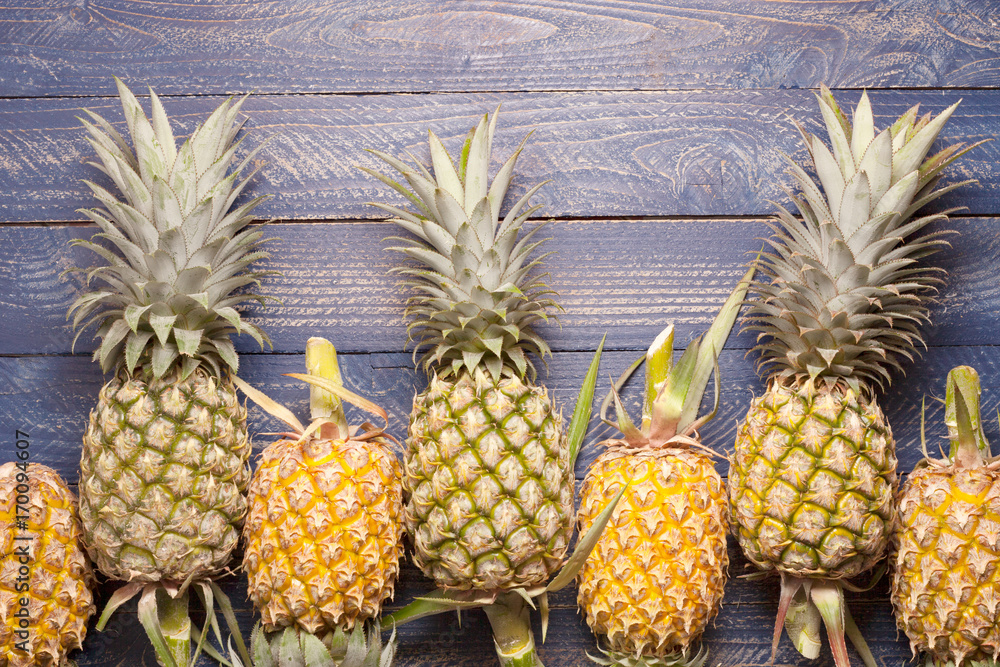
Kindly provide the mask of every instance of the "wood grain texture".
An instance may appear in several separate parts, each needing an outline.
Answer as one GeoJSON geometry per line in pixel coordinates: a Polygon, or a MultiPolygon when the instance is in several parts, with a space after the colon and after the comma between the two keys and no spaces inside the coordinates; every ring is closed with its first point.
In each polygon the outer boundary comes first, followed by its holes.
{"type": "MultiPolygon", "coordinates": [[[[534,132],[518,164],[511,195],[516,196],[538,181],[553,179],[532,201],[543,205],[540,217],[707,216],[771,215],[773,207],[768,200],[788,201],[781,188],[788,183],[782,151],[803,163],[807,157],[791,118],[820,133],[820,114],[811,90],[770,91],[478,94],[399,96],[254,96],[245,103],[251,146],[271,136],[258,161],[267,164],[246,195],[271,194],[275,197],[255,211],[263,219],[372,219],[382,215],[366,201],[402,202],[402,197],[355,167],[358,163],[387,172],[389,168],[362,149],[375,148],[399,156],[408,150],[427,162],[426,131],[432,128],[455,151],[479,115],[504,104],[493,156],[494,171],[530,130],[534,132]]],[[[117,99],[0,100],[0,222],[39,222],[84,220],[76,210],[96,203],[81,178],[109,184],[97,170],[86,164],[94,155],[75,116],[84,105],[125,127],[117,99]]],[[[943,131],[940,145],[991,138],[1000,122],[1000,90],[967,91],[873,91],[871,95],[879,126],[886,125],[915,103],[935,113],[962,97],[964,101],[943,131]]],[[[963,207],[970,214],[1000,214],[1000,142],[990,142],[949,168],[947,180],[978,179],[979,184],[963,187],[939,200],[938,207],[963,207]]],[[[181,98],[164,102],[180,126],[179,135],[189,131],[221,101],[217,98],[181,98]]],[[[848,92],[839,97],[846,106],[853,106],[860,93],[848,92]]]]}
{"type": "MultiPolygon", "coordinates": [[[[769,665],[771,636],[778,599],[776,578],[750,582],[737,576],[755,570],[743,557],[733,538],[729,540],[730,575],[723,607],[704,635],[712,665],[759,666],[769,665]]],[[[454,614],[442,614],[399,627],[396,667],[481,667],[494,659],[490,627],[482,611],[464,612],[460,623],[454,614]]],[[[156,663],[136,616],[136,604],[134,600],[116,612],[104,633],[89,632],[82,651],[76,654],[78,667],[155,667],[156,663]]],[[[577,609],[575,585],[551,596],[548,638],[538,651],[547,667],[581,667],[588,664],[586,652],[595,653],[596,641],[577,609]]],[[[884,665],[898,665],[910,658],[906,640],[897,640],[888,597],[888,585],[884,578],[873,590],[863,594],[847,593],[848,603],[876,658],[884,665]]],[[[220,584],[233,603],[239,624],[248,637],[255,620],[242,573],[222,579],[220,584]]],[[[431,590],[428,581],[406,558],[397,587],[395,600],[385,605],[388,612],[431,590]]],[[[776,665],[802,664],[802,659],[784,636],[777,655],[776,665]]],[[[102,608],[114,585],[102,585],[97,606],[102,608]]],[[[829,651],[825,648],[818,664],[833,664],[829,651]]],[[[542,639],[537,614],[533,617],[536,640],[542,639]]],[[[197,667],[208,667],[214,663],[201,658],[197,667]]],[[[200,623],[201,617],[196,611],[195,620],[200,623]]],[[[233,565],[240,563],[238,554],[233,565]]]]}
{"type": "MultiPolygon", "coordinates": [[[[686,220],[572,220],[551,222],[544,232],[551,237],[547,248],[557,251],[544,262],[564,310],[557,322],[541,325],[540,330],[556,351],[593,349],[606,332],[610,349],[643,350],[670,321],[684,340],[706,329],[768,232],[762,220],[686,220]]],[[[278,223],[268,228],[273,256],[265,265],[284,274],[267,279],[262,291],[281,302],[247,310],[249,319],[270,333],[276,353],[302,352],[307,335],[324,335],[346,352],[395,352],[403,349],[406,339],[403,309],[405,295],[388,271],[398,259],[382,239],[396,232],[393,224],[367,223],[278,223]]],[[[70,239],[90,236],[97,227],[77,225],[29,226],[0,226],[0,323],[0,355],[70,353],[73,335],[65,313],[83,285],[80,275],[59,277],[70,266],[88,266],[96,259],[89,251],[68,245],[70,239]]],[[[953,246],[926,261],[951,273],[932,310],[933,324],[926,337],[930,345],[1000,345],[996,314],[1000,309],[1000,289],[994,268],[1000,264],[1000,218],[956,218],[948,224],[958,232],[953,246]]],[[[79,338],[76,352],[93,351],[95,343],[92,329],[79,338]]],[[[753,346],[752,334],[735,336],[729,345],[745,349],[753,346]]],[[[237,346],[243,352],[261,351],[252,338],[238,337],[237,346]]]]}
{"type": "MultiPolygon", "coordinates": [[[[16,428],[32,434],[32,456],[57,470],[72,484],[78,479],[80,441],[104,379],[96,365],[83,356],[0,357],[0,439],[0,463],[14,457],[13,436],[16,428]]],[[[921,457],[919,436],[921,403],[925,396],[943,397],[946,373],[954,366],[966,363],[978,369],[984,381],[983,414],[992,415],[1000,408],[1000,363],[992,346],[964,346],[960,347],[932,347],[880,399],[896,439],[901,472],[909,471],[921,457]]],[[[406,436],[406,425],[415,392],[424,389],[425,376],[414,371],[408,354],[342,354],[345,377],[348,387],[371,398],[389,412],[389,432],[402,441],[406,436]]],[[[763,392],[763,384],[755,373],[753,359],[747,358],[742,350],[725,350],[719,359],[723,388],[717,417],[701,431],[703,442],[723,455],[732,451],[737,425],[745,416],[752,396],[763,392]]],[[[308,393],[301,382],[282,376],[286,373],[302,372],[305,356],[296,354],[242,356],[240,376],[306,419],[308,393]]],[[[555,353],[541,379],[568,421],[582,380],[592,357],[592,352],[555,353]]],[[[599,441],[615,435],[612,429],[599,423],[596,412],[613,376],[617,378],[640,354],[635,351],[613,351],[605,353],[600,375],[595,413],[577,465],[579,479],[602,450],[599,441]]],[[[284,426],[251,404],[249,427],[254,437],[254,451],[259,452],[273,439],[264,434],[282,431],[284,426]]],[[[933,452],[946,435],[941,404],[928,400],[926,420],[929,446],[933,452]]],[[[622,396],[634,416],[638,414],[640,399],[639,376],[627,385],[622,396]]],[[[987,433],[1000,453],[1000,433],[994,420],[986,420],[987,433]]],[[[724,459],[717,464],[722,475],[729,469],[724,459]]],[[[707,397],[702,412],[712,409],[707,397]]]]}
{"type": "MultiPolygon", "coordinates": [[[[541,331],[556,350],[540,377],[567,417],[597,341],[609,333],[598,397],[670,320],[677,324],[679,346],[706,327],[767,232],[764,222],[790,182],[781,153],[806,161],[792,118],[819,133],[820,115],[810,88],[830,84],[846,109],[868,88],[880,127],[917,102],[934,113],[964,97],[939,145],[1000,135],[1000,29],[994,0],[775,0],[639,2],[635,0],[414,0],[207,1],[45,0],[33,3],[0,2],[0,462],[12,458],[14,429],[30,431],[33,460],[48,463],[76,485],[82,432],[104,379],[88,354],[94,343],[86,333],[74,353],[64,314],[81,286],[79,277],[58,278],[62,270],[92,259],[66,242],[93,233],[76,209],[95,204],[81,178],[108,184],[87,162],[94,156],[75,117],[83,105],[125,127],[110,76],[121,75],[138,93],[153,85],[185,136],[225,95],[247,93],[247,148],[272,137],[257,159],[263,169],[246,194],[274,194],[258,211],[275,240],[267,266],[284,272],[263,289],[282,303],[246,313],[275,339],[272,351],[241,339],[241,376],[305,417],[308,391],[283,373],[302,371],[307,336],[324,335],[338,344],[347,385],[388,409],[391,433],[402,440],[413,393],[426,384],[404,352],[403,294],[388,271],[396,261],[383,239],[395,231],[367,201],[401,198],[355,168],[356,163],[386,171],[364,148],[427,158],[426,131],[433,128],[453,150],[480,114],[504,104],[493,159],[493,171],[528,131],[535,131],[519,162],[511,195],[551,177],[536,197],[556,252],[545,264],[566,311],[541,331]]],[[[952,274],[933,309],[927,349],[880,399],[894,432],[903,473],[919,459],[920,412],[923,395],[943,396],[946,371],[958,364],[974,365],[982,374],[984,415],[1000,409],[1000,280],[1000,143],[994,140],[951,168],[946,180],[978,179],[941,200],[937,209],[965,206],[953,247],[932,260],[952,274]]],[[[712,666],[768,665],[778,582],[739,579],[752,570],[730,539],[730,578],[723,610],[705,636],[712,666]]],[[[481,612],[433,617],[400,628],[399,667],[480,667],[495,664],[488,623],[481,612]]],[[[704,443],[727,453],[752,396],[764,388],[754,369],[751,335],[733,335],[720,361],[723,389],[718,417],[703,430],[704,443]]],[[[79,667],[152,667],[156,661],[131,603],[120,610],[104,633],[89,633],[79,667]]],[[[911,658],[907,642],[896,633],[885,578],[868,592],[847,597],[881,667],[897,667],[911,658]]],[[[596,643],[576,609],[574,587],[553,596],[549,640],[539,651],[547,667],[582,667],[596,643]]],[[[578,484],[612,431],[595,417],[577,465],[578,484]]],[[[241,575],[224,580],[246,636],[255,620],[241,575]]],[[[407,562],[392,609],[429,590],[428,582],[407,562]]],[[[258,453],[281,426],[254,406],[249,422],[258,453]]],[[[817,661],[807,661],[783,638],[774,664],[833,667],[828,647],[817,661]]],[[[931,450],[945,437],[942,405],[927,401],[927,430],[931,450]]],[[[639,408],[638,377],[622,393],[633,414],[639,408]]],[[[1000,425],[988,418],[987,435],[1000,450],[1000,425]]],[[[99,593],[101,607],[115,587],[104,583],[99,593]]]]}
{"type": "Polygon", "coordinates": [[[0,97],[76,96],[110,93],[110,75],[126,76],[135,83],[151,83],[163,94],[378,92],[721,88],[731,89],[816,87],[823,82],[835,87],[978,87],[995,85],[1000,77],[1000,29],[991,18],[991,0],[943,0],[932,4],[897,1],[743,2],[729,6],[706,0],[682,0],[668,4],[610,0],[478,2],[329,1],[176,3],[99,0],[85,3],[50,2],[0,9],[0,97]]]}

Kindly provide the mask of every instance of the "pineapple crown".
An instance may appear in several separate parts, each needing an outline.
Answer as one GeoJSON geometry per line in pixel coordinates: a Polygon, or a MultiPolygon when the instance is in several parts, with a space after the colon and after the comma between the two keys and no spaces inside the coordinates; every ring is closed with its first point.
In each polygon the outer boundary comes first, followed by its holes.
{"type": "Polygon", "coordinates": [[[622,432],[624,441],[609,441],[609,445],[635,448],[688,445],[700,445],[690,436],[715,416],[720,396],[718,357],[732,329],[756,269],[752,265],[731,293],[706,332],[689,343],[679,361],[673,362],[674,328],[671,323],[655,339],[644,357],[633,364],[612,387],[601,409],[602,421],[622,432]],[[631,421],[617,391],[644,360],[646,367],[645,388],[641,423],[638,427],[631,421]],[[713,369],[715,374],[714,406],[711,413],[699,417],[698,412],[713,369]],[[604,417],[612,400],[615,406],[617,422],[611,422],[604,417]]]}
{"type": "Polygon", "coordinates": [[[707,663],[708,649],[702,644],[694,654],[689,653],[690,647],[662,656],[646,656],[639,653],[632,654],[614,650],[610,647],[606,649],[598,645],[599,656],[595,656],[588,653],[588,657],[593,663],[607,667],[703,667],[707,663]]]}
{"type": "Polygon", "coordinates": [[[124,200],[97,184],[84,180],[105,208],[80,210],[102,230],[90,239],[72,241],[102,257],[107,263],[87,270],[75,268],[68,271],[85,273],[87,290],[69,308],[77,338],[89,326],[99,322],[97,336],[102,340],[94,355],[105,373],[116,367],[131,374],[140,365],[157,377],[163,377],[179,362],[182,379],[204,363],[218,376],[224,366],[236,372],[239,360],[229,335],[246,332],[262,345],[268,338],[258,327],[243,320],[234,306],[248,300],[264,303],[264,296],[236,292],[271,272],[250,270],[250,265],[269,255],[259,250],[262,232],[247,228],[252,210],[268,197],[255,197],[233,210],[229,210],[257,169],[237,183],[237,179],[262,146],[251,151],[234,170],[226,174],[242,139],[235,140],[244,121],[236,121],[244,100],[225,100],[178,150],[168,118],[157,96],[151,89],[152,123],[147,118],[131,90],[115,78],[134,150],[104,118],[88,110],[81,121],[101,162],[89,162],[113,180],[124,200]],[[89,289],[95,279],[103,284],[100,289],[89,289]]]}
{"type": "Polygon", "coordinates": [[[517,159],[526,142],[527,136],[489,183],[488,170],[497,116],[496,111],[491,120],[487,113],[467,135],[457,167],[437,135],[428,132],[434,175],[411,154],[415,168],[380,151],[370,151],[402,174],[412,190],[371,169],[361,168],[406,197],[416,210],[407,210],[383,203],[372,204],[394,216],[394,222],[414,237],[393,237],[394,249],[421,263],[421,267],[401,267],[394,271],[406,277],[402,284],[417,291],[406,303],[410,341],[417,341],[415,356],[425,347],[420,363],[428,370],[435,365],[439,375],[447,376],[484,365],[495,380],[507,373],[534,377],[535,371],[527,352],[543,358],[551,349],[533,329],[536,322],[548,319],[546,310],[558,307],[544,281],[546,275],[532,272],[547,254],[528,259],[544,241],[532,239],[543,225],[534,227],[517,239],[526,220],[542,206],[527,206],[530,199],[547,181],[534,186],[512,206],[501,222],[499,214],[517,159]]]}
{"type": "Polygon", "coordinates": [[[288,627],[268,637],[259,623],[253,628],[248,654],[241,657],[230,643],[229,651],[231,663],[236,667],[277,667],[281,665],[302,665],[306,667],[391,667],[394,661],[396,645],[396,634],[394,629],[386,645],[382,646],[380,628],[374,622],[364,626],[360,624],[347,631],[341,628],[328,632],[322,638],[294,627],[288,627]]]}
{"type": "Polygon", "coordinates": [[[916,346],[925,344],[919,329],[929,318],[928,304],[943,270],[917,266],[918,261],[946,246],[945,231],[923,231],[932,222],[947,219],[949,211],[913,218],[921,207],[971,180],[937,187],[943,169],[976,145],[954,144],[927,158],[931,145],[959,103],[954,104],[934,118],[929,114],[919,117],[916,105],[883,131],[876,133],[870,102],[865,92],[854,111],[852,125],[825,85],[817,96],[833,150],[796,123],[812,158],[819,184],[786,155],[799,195],[786,191],[802,215],[801,222],[779,204],[777,219],[769,224],[774,234],[767,242],[772,252],[763,253],[758,262],[760,270],[771,277],[771,283],[755,283],[751,289],[757,296],[748,311],[746,328],[760,332],[756,349],[762,353],[761,366],[775,364],[781,376],[816,379],[862,381],[881,386],[890,381],[890,368],[901,369],[901,358],[912,360],[916,346]]]}
{"type": "Polygon", "coordinates": [[[312,337],[307,340],[306,351],[307,374],[290,373],[285,375],[310,384],[310,410],[312,421],[305,427],[291,411],[238,377],[233,377],[233,382],[242,392],[267,413],[291,427],[292,431],[279,434],[304,443],[314,437],[325,440],[371,440],[377,438],[385,444],[398,442],[384,431],[388,426],[388,413],[382,408],[345,388],[334,345],[324,338],[312,337]],[[385,421],[385,427],[379,429],[367,422],[356,426],[349,425],[343,405],[343,400],[385,421]]]}
{"type": "Polygon", "coordinates": [[[925,406],[921,409],[921,446],[925,459],[922,463],[939,467],[954,467],[966,469],[980,467],[994,462],[988,441],[984,433],[981,406],[981,385],[979,376],[976,370],[969,366],[959,366],[950,370],[946,379],[945,419],[950,441],[950,448],[946,458],[934,459],[928,453],[924,426],[925,406]]]}

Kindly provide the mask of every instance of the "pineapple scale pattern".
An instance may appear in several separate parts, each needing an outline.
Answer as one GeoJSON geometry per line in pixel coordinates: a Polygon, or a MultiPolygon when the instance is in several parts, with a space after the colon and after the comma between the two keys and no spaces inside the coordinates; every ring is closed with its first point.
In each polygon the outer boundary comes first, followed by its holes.
{"type": "Polygon", "coordinates": [[[98,408],[92,412],[81,459],[81,516],[90,555],[104,575],[127,581],[181,581],[218,571],[226,564],[236,543],[246,510],[245,490],[250,478],[246,412],[231,384],[217,381],[199,368],[183,383],[172,375],[146,383],[136,378],[115,378],[103,387],[98,408]]]}
{"type": "Polygon", "coordinates": [[[480,369],[472,375],[463,372],[454,383],[434,377],[427,391],[415,398],[404,485],[411,496],[406,509],[406,521],[416,546],[414,558],[418,566],[440,586],[467,589],[503,590],[540,584],[560,567],[572,534],[573,502],[573,473],[562,433],[561,417],[554,412],[546,390],[507,375],[496,382],[480,369]]]}
{"type": "Polygon", "coordinates": [[[349,441],[314,438],[303,443],[280,441],[267,448],[249,491],[250,507],[244,533],[247,550],[243,563],[249,577],[249,594],[261,612],[264,628],[270,631],[295,624],[313,634],[325,629],[353,628],[356,623],[378,615],[383,600],[392,597],[402,551],[402,523],[401,466],[384,441],[349,441]]]}

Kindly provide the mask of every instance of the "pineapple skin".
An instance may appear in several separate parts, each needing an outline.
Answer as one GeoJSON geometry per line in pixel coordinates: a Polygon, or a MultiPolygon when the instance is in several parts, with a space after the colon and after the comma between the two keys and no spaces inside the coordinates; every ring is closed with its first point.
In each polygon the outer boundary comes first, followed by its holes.
{"type": "Polygon", "coordinates": [[[898,626],[909,638],[912,650],[929,653],[938,665],[951,661],[959,665],[965,660],[995,659],[1000,653],[1000,562],[996,551],[1000,535],[1000,472],[993,466],[965,469],[926,466],[917,468],[908,478],[899,495],[899,518],[894,538],[892,598],[898,626]]]}
{"type": "Polygon", "coordinates": [[[66,654],[81,646],[86,633],[88,619],[95,611],[91,589],[95,583],[93,571],[80,546],[81,531],[76,498],[56,472],[44,465],[29,462],[27,473],[28,482],[18,481],[18,473],[24,472],[12,462],[0,465],[0,667],[60,666],[66,654]],[[13,616],[21,607],[21,598],[28,598],[29,623],[28,653],[15,648],[23,639],[15,635],[20,619],[13,616]],[[16,503],[19,484],[28,484],[28,503],[20,505],[28,507],[27,532],[18,527],[16,503]],[[31,570],[26,591],[18,580],[19,568],[25,565],[31,570]],[[29,562],[23,563],[18,549],[28,546],[29,562]],[[13,539],[29,536],[30,542],[13,539]]]}
{"type": "Polygon", "coordinates": [[[309,633],[340,628],[349,629],[379,614],[383,600],[392,597],[403,550],[402,467],[386,441],[378,439],[364,441],[312,438],[302,443],[281,439],[265,449],[248,491],[249,510],[244,529],[246,549],[243,564],[249,580],[249,595],[261,613],[264,629],[269,632],[295,624],[309,633]]]}
{"type": "Polygon", "coordinates": [[[232,380],[215,378],[200,367],[182,382],[175,371],[158,380],[118,375],[102,388],[96,409],[92,410],[81,456],[80,513],[88,552],[101,572],[112,579],[141,582],[174,581],[203,578],[224,568],[236,544],[246,511],[245,491],[250,478],[249,457],[251,448],[246,427],[246,407],[239,402],[232,380]]]}
{"type": "Polygon", "coordinates": [[[409,497],[405,510],[405,524],[414,544],[414,563],[441,588],[498,591],[541,584],[560,568],[572,535],[574,512],[574,480],[560,414],[553,410],[546,388],[526,383],[514,375],[503,375],[497,382],[480,368],[445,380],[435,373],[425,391],[414,398],[405,463],[404,488],[409,497]]]}
{"type": "Polygon", "coordinates": [[[728,506],[723,482],[708,455],[694,450],[668,447],[630,451],[612,448],[602,454],[591,467],[583,483],[579,516],[579,533],[584,535],[607,505],[627,483],[631,483],[578,577],[578,601],[593,632],[605,636],[611,651],[634,656],[662,657],[688,648],[702,633],[720,609],[728,566],[727,544],[728,506]]]}
{"type": "Polygon", "coordinates": [[[767,392],[753,400],[746,419],[739,425],[728,481],[734,531],[746,556],[759,567],[801,577],[850,578],[870,569],[885,553],[895,515],[894,494],[897,488],[896,459],[891,429],[877,403],[843,384],[772,382],[767,392]]]}

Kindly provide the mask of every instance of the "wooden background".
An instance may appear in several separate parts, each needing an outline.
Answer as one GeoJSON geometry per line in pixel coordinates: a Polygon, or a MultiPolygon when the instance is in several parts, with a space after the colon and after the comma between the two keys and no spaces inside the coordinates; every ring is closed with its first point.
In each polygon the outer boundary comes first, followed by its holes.
{"type": "MultiPolygon", "coordinates": [[[[430,127],[453,148],[481,113],[503,105],[493,162],[498,165],[529,130],[535,131],[519,162],[513,195],[542,179],[554,179],[535,198],[556,252],[545,264],[565,308],[561,323],[542,327],[554,350],[545,380],[567,412],[599,336],[609,333],[600,394],[669,321],[679,326],[679,346],[708,324],[767,231],[763,223],[789,183],[780,154],[806,158],[790,119],[821,131],[814,91],[823,82],[849,107],[867,87],[880,128],[914,104],[936,112],[960,98],[963,102],[943,133],[942,143],[990,138],[1000,126],[1000,18],[992,0],[757,1],[514,0],[503,2],[193,0],[186,3],[114,0],[0,2],[0,381],[0,460],[12,459],[15,428],[31,433],[33,460],[51,465],[76,484],[81,433],[104,378],[88,357],[94,343],[86,335],[74,352],[64,314],[81,284],[60,272],[93,259],[66,243],[95,231],[76,210],[95,205],[81,178],[100,179],[77,117],[85,106],[124,126],[111,77],[118,74],[138,93],[153,85],[184,134],[226,95],[247,93],[248,146],[273,137],[259,157],[265,166],[249,193],[275,195],[257,213],[272,220],[269,267],[283,273],[263,287],[282,304],[250,311],[255,322],[272,334],[274,349],[263,353],[249,340],[240,340],[242,377],[305,414],[307,391],[281,374],[302,370],[305,339],[327,336],[342,350],[348,384],[389,408],[393,433],[402,439],[411,397],[425,382],[404,350],[403,296],[387,273],[394,261],[382,239],[393,229],[366,201],[401,199],[354,166],[382,167],[363,148],[427,157],[426,132],[430,127]]],[[[951,272],[927,332],[928,348],[882,398],[897,438],[901,472],[919,460],[919,409],[924,395],[942,396],[945,373],[956,364],[973,364],[983,376],[985,413],[1000,407],[997,261],[1000,257],[1000,141],[979,148],[950,170],[945,180],[979,179],[941,199],[936,208],[963,207],[950,225],[961,233],[933,262],[951,272]]],[[[712,665],[767,665],[777,597],[776,581],[745,581],[746,563],[733,544],[725,607],[705,636],[712,665]]],[[[438,617],[401,628],[398,666],[495,664],[486,619],[476,612],[438,617]]],[[[761,386],[746,352],[753,338],[737,334],[720,359],[724,385],[719,416],[704,433],[706,444],[730,452],[736,424],[761,386]]],[[[130,604],[118,612],[105,634],[90,633],[79,666],[156,664],[130,604]]],[[[880,664],[898,665],[910,658],[906,641],[897,637],[884,580],[869,593],[849,595],[850,605],[880,664]]],[[[583,665],[595,642],[576,610],[574,589],[554,599],[550,635],[540,654],[548,667],[583,665]]],[[[248,632],[253,619],[241,575],[224,580],[248,632]]],[[[395,606],[428,589],[418,571],[407,565],[395,606]]],[[[581,479],[606,431],[595,422],[576,472],[581,479]]],[[[929,403],[928,426],[933,443],[943,435],[941,406],[929,403]]],[[[777,664],[809,664],[783,638],[777,664]]],[[[252,432],[272,431],[277,426],[254,409],[252,432]]],[[[987,435],[1000,442],[998,426],[990,423],[987,435]]],[[[255,451],[267,445],[267,436],[255,437],[255,451]]],[[[817,664],[833,665],[826,648],[817,664]]]]}

